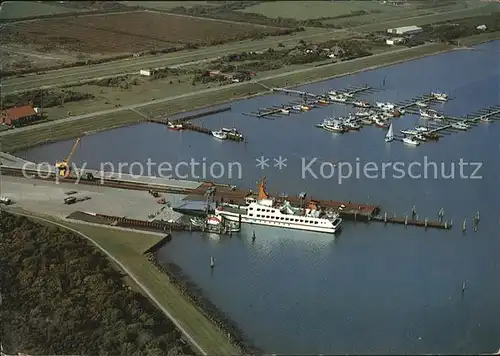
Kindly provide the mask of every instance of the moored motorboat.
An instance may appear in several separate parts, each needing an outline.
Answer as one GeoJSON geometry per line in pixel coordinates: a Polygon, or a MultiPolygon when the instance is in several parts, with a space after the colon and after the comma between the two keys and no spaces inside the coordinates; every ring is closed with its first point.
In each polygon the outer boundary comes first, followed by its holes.
{"type": "Polygon", "coordinates": [[[429,106],[425,103],[420,101],[416,101],[418,102],[415,102],[415,104],[417,107],[424,108],[428,107],[429,106]]]}
{"type": "Polygon", "coordinates": [[[439,120],[444,118],[444,115],[440,114],[436,111],[432,109],[425,109],[427,110],[420,109],[419,111],[420,115],[422,118],[439,120]]]}
{"type": "Polygon", "coordinates": [[[480,120],[482,123],[490,123],[493,121],[488,117],[481,117],[480,120]]]}
{"type": "Polygon", "coordinates": [[[168,129],[173,130],[178,130],[176,131],[183,130],[183,125],[181,124],[177,124],[170,122],[167,125],[168,129]]]}
{"type": "Polygon", "coordinates": [[[239,140],[243,139],[243,134],[242,134],[235,128],[222,128],[221,131],[227,135],[229,137],[235,139],[239,139],[239,140]]]}
{"type": "Polygon", "coordinates": [[[342,123],[337,120],[325,120],[323,124],[323,129],[330,132],[342,133],[346,131],[346,129],[342,123]]]}
{"type": "Polygon", "coordinates": [[[358,130],[362,127],[355,121],[350,119],[348,119],[344,121],[343,124],[348,130],[358,130]]]}
{"type": "Polygon", "coordinates": [[[347,97],[342,94],[339,94],[335,95],[331,95],[329,96],[330,100],[337,102],[341,102],[342,103],[347,102],[347,97]]]}
{"type": "Polygon", "coordinates": [[[374,117],[376,118],[373,118],[373,121],[377,127],[383,128],[387,128],[388,126],[385,122],[378,117],[374,117]]]}
{"type": "Polygon", "coordinates": [[[417,126],[413,129],[415,129],[415,131],[422,132],[428,132],[431,130],[428,127],[424,126],[417,126]]]}
{"type": "Polygon", "coordinates": [[[288,109],[282,108],[280,112],[281,114],[288,115],[290,114],[290,110],[288,109]]]}
{"type": "Polygon", "coordinates": [[[406,129],[404,130],[400,130],[401,133],[405,135],[409,135],[411,136],[419,134],[419,132],[415,130],[406,129]]]}
{"type": "Polygon", "coordinates": [[[419,133],[420,134],[413,135],[412,137],[417,140],[420,141],[424,142],[428,140],[423,136],[423,135],[419,133]]]}
{"type": "Polygon", "coordinates": [[[227,139],[227,134],[221,130],[211,131],[212,136],[213,136],[218,139],[223,140],[227,139]]]}
{"type": "Polygon", "coordinates": [[[418,146],[420,143],[411,137],[405,137],[401,140],[406,144],[414,146],[418,146]]]}
{"type": "Polygon", "coordinates": [[[448,100],[448,94],[437,92],[432,92],[431,95],[433,98],[439,101],[443,101],[444,102],[448,100]]]}
{"type": "Polygon", "coordinates": [[[469,125],[464,122],[458,121],[460,122],[455,122],[451,123],[451,127],[458,130],[462,130],[464,131],[469,129],[470,127],[469,125]]]}
{"type": "Polygon", "coordinates": [[[357,117],[368,117],[374,114],[375,113],[371,110],[363,109],[356,111],[354,115],[357,117]]]}
{"type": "Polygon", "coordinates": [[[353,103],[354,106],[364,108],[370,108],[371,106],[368,102],[359,100],[355,101],[353,103]]]}

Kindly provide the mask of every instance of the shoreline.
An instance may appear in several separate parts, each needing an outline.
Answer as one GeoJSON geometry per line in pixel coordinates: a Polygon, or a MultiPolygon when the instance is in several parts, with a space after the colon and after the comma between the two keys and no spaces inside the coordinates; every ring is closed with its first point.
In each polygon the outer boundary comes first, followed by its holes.
{"type": "MultiPolygon", "coordinates": [[[[224,104],[229,104],[235,101],[245,100],[272,93],[263,86],[274,87],[284,85],[288,88],[294,88],[305,85],[321,82],[402,63],[409,62],[431,56],[457,50],[464,50],[464,48],[440,43],[435,43],[392,51],[344,62],[339,62],[329,65],[314,67],[308,67],[292,72],[285,72],[270,78],[243,83],[240,87],[226,86],[203,97],[202,94],[187,98],[183,100],[179,100],[167,107],[173,111],[164,113],[165,116],[172,116],[224,104]],[[201,103],[192,105],[187,109],[174,107],[183,105],[184,101],[188,104],[196,99],[204,99],[201,103]],[[343,66],[354,67],[354,69],[344,68],[332,75],[327,74],[343,66]],[[401,58],[391,59],[390,56],[401,56],[401,58]],[[377,60],[386,59],[381,63],[376,64],[377,60]]],[[[48,132],[40,130],[36,133],[38,137],[32,137],[31,132],[36,130],[37,125],[31,125],[32,129],[23,131],[18,133],[14,132],[7,134],[0,138],[3,142],[3,151],[13,153],[55,142],[77,138],[82,132],[93,133],[106,131],[147,122],[144,118],[132,117],[124,118],[121,123],[116,120],[106,123],[101,115],[58,124],[58,120],[53,120],[53,126],[59,126],[60,132],[56,129],[49,129],[48,132]],[[76,122],[83,124],[81,128],[73,132],[71,127],[76,122]],[[93,126],[98,119],[97,127],[88,129],[89,126],[93,126]]],[[[482,35],[477,35],[478,41],[473,38],[467,38],[476,45],[494,41],[499,38],[488,38],[481,39],[482,35]]],[[[113,118],[130,110],[111,114],[113,118]]],[[[128,113],[129,117],[134,114],[128,113]]],[[[151,103],[152,107],[156,103],[151,103]]]]}

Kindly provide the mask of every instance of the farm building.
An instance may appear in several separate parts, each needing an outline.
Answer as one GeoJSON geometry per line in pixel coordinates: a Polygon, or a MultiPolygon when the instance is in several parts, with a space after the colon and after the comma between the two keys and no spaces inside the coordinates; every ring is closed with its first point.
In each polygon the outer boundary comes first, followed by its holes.
{"type": "Polygon", "coordinates": [[[421,32],[424,30],[420,27],[416,26],[407,26],[403,27],[393,28],[387,30],[388,33],[396,35],[413,35],[421,32]]]}
{"type": "Polygon", "coordinates": [[[15,107],[4,110],[0,113],[0,122],[6,125],[13,126],[22,126],[38,120],[42,117],[38,114],[32,106],[22,106],[20,107],[15,107]]]}
{"type": "Polygon", "coordinates": [[[480,25],[475,28],[478,30],[479,30],[483,31],[487,29],[487,26],[483,24],[484,25],[480,25]]]}

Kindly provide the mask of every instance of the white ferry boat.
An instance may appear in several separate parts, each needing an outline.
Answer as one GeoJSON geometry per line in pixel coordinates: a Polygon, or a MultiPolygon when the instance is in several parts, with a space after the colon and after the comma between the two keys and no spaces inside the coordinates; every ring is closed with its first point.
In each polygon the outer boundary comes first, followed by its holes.
{"type": "Polygon", "coordinates": [[[338,214],[327,214],[320,209],[317,204],[311,201],[308,208],[305,209],[292,207],[286,200],[281,204],[269,196],[265,190],[265,178],[260,182],[258,200],[251,198],[246,198],[247,206],[229,206],[225,205],[217,207],[215,214],[221,216],[230,221],[255,224],[293,229],[334,234],[341,229],[342,221],[338,214]]]}

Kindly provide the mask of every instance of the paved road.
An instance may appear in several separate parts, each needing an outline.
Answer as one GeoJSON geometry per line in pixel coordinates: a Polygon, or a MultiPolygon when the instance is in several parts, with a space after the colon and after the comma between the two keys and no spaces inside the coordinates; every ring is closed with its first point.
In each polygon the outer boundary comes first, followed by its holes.
{"type": "Polygon", "coordinates": [[[82,233],[63,224],[55,222],[54,221],[35,216],[16,212],[13,212],[17,215],[26,216],[24,217],[40,220],[47,223],[53,224],[70,231],[86,239],[100,249],[104,254],[121,268],[141,289],[156,305],[176,326],[189,341],[193,346],[197,348],[202,355],[209,355],[196,341],[170,313],[165,309],[145,286],[139,281],[137,277],[118,260],[100,245],[90,237],[82,233]]]}
{"type": "MultiPolygon", "coordinates": [[[[70,122],[82,119],[89,118],[101,115],[110,114],[126,110],[135,110],[153,104],[177,100],[193,96],[199,96],[208,93],[224,90],[231,87],[237,87],[251,83],[259,84],[254,81],[250,82],[243,82],[231,84],[220,87],[216,87],[200,90],[165,98],[120,107],[66,118],[38,124],[0,132],[0,137],[7,136],[19,133],[19,132],[36,130],[43,127],[48,127],[66,122],[70,122]]],[[[272,79],[280,78],[311,71],[317,70],[320,68],[331,67],[347,63],[348,62],[339,62],[330,65],[319,67],[308,67],[292,71],[275,74],[265,77],[259,78],[259,82],[272,79]]],[[[393,51],[376,54],[369,57],[358,58],[350,61],[348,63],[353,63],[381,56],[387,56],[390,63],[392,54],[414,50],[414,48],[406,48],[398,49],[393,51]]],[[[439,46],[435,44],[424,45],[430,47],[439,46]]]]}
{"type": "Polygon", "coordinates": [[[241,43],[235,43],[201,49],[151,56],[139,57],[88,66],[52,70],[40,75],[32,74],[21,77],[10,77],[2,80],[2,92],[5,94],[48,86],[71,84],[80,81],[124,74],[136,74],[142,69],[183,64],[193,64],[201,60],[212,60],[221,56],[241,51],[263,50],[280,43],[286,44],[295,43],[301,39],[307,40],[324,38],[325,39],[347,37],[348,33],[344,31],[319,31],[315,30],[288,36],[274,37],[256,41],[245,41],[241,43]]]}

